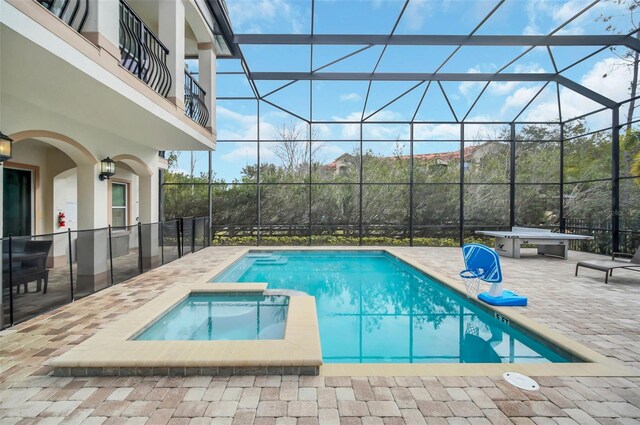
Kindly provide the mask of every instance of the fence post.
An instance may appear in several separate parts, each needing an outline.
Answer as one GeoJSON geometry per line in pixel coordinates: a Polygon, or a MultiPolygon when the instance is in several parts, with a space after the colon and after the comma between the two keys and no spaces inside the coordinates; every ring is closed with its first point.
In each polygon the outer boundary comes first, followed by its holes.
{"type": "Polygon", "coordinates": [[[8,268],[9,266],[9,310],[10,314],[9,321],[10,326],[13,326],[14,322],[14,317],[13,294],[13,274],[12,269],[13,271],[12,262],[13,259],[12,254],[12,236],[13,235],[9,234],[9,248],[8,246],[9,252],[8,259],[9,263],[8,268]]]}
{"type": "Polygon", "coordinates": [[[178,258],[182,258],[182,251],[181,230],[181,223],[182,219],[178,218],[177,220],[176,218],[176,229],[177,231],[176,235],[176,239],[178,250],[178,258]]]}
{"type": "Polygon", "coordinates": [[[559,191],[560,189],[559,198],[560,199],[559,206],[559,219],[560,233],[566,233],[566,227],[567,227],[564,209],[564,144],[564,123],[560,122],[560,160],[559,191]]]}
{"type": "Polygon", "coordinates": [[[113,287],[114,283],[113,264],[112,240],[112,229],[111,225],[108,225],[108,240],[109,252],[110,274],[110,278],[111,284],[113,287]]]}
{"type": "Polygon", "coordinates": [[[161,257],[161,264],[164,265],[164,221],[159,221],[160,231],[160,239],[161,257]]]}
{"type": "MultiPolygon", "coordinates": [[[[414,126],[412,122],[410,125],[410,162],[409,169],[410,173],[409,180],[409,246],[412,247],[414,246],[414,126]]],[[[403,230],[403,237],[404,235],[404,228],[403,230]]]]}
{"type": "Polygon", "coordinates": [[[192,217],[191,236],[191,253],[194,253],[195,251],[195,242],[196,222],[196,217],[192,217]]]}
{"type": "Polygon", "coordinates": [[[611,215],[611,251],[616,252],[620,251],[620,136],[619,113],[619,106],[612,109],[612,149],[611,153],[612,157],[611,185],[611,215]]]}
{"type": "Polygon", "coordinates": [[[510,123],[510,138],[509,142],[510,146],[510,154],[509,177],[509,208],[510,212],[509,219],[509,225],[511,229],[516,223],[515,207],[516,187],[516,132],[515,123],[510,123]]]}
{"type": "Polygon", "coordinates": [[[459,192],[458,196],[459,206],[459,214],[458,218],[459,222],[459,245],[463,247],[465,236],[465,208],[464,198],[465,188],[464,184],[465,172],[465,149],[464,151],[465,143],[465,127],[464,123],[460,123],[460,147],[459,153],[460,157],[459,172],[459,192]]]}
{"type": "Polygon", "coordinates": [[[138,248],[139,256],[138,254],[139,266],[139,271],[141,275],[144,272],[143,267],[143,262],[142,241],[142,223],[138,221],[137,227],[138,225],[138,248]]]}
{"type": "Polygon", "coordinates": [[[73,268],[72,247],[71,229],[69,227],[68,230],[68,244],[69,260],[70,282],[70,291],[72,303],[75,300],[74,293],[73,268]]]}

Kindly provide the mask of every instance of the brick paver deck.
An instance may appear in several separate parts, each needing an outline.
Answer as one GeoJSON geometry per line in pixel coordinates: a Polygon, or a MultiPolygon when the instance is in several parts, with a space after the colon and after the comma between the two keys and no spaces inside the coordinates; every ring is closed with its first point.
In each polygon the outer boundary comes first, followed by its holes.
{"type": "MultiPolygon", "coordinates": [[[[221,424],[288,425],[327,424],[387,425],[406,424],[640,424],[640,378],[537,377],[542,389],[538,392],[525,392],[508,385],[499,377],[304,377],[290,376],[59,378],[49,376],[46,360],[68,350],[123,314],[145,303],[176,281],[188,281],[199,276],[240,250],[234,246],[207,249],[0,333],[0,421],[2,425],[23,424],[136,424],[207,425],[221,424]]],[[[519,311],[608,356],[613,357],[633,368],[640,368],[640,274],[620,271],[605,286],[603,273],[584,270],[578,278],[572,277],[576,261],[591,255],[572,252],[569,261],[533,256],[502,260],[506,286],[529,295],[530,305],[519,311]]],[[[461,267],[460,251],[454,248],[403,248],[404,254],[455,278],[461,267]]]]}

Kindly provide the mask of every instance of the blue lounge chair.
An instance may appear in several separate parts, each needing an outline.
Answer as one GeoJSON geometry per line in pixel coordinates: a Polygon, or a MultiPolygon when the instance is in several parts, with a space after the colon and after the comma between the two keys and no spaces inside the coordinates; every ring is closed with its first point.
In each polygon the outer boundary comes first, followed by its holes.
{"type": "Polygon", "coordinates": [[[493,250],[484,245],[475,244],[465,244],[462,248],[466,271],[465,269],[460,275],[471,273],[479,279],[492,285],[490,291],[478,294],[478,298],[488,304],[498,306],[527,306],[527,298],[516,294],[514,292],[502,289],[502,283],[503,277],[498,254],[493,250]]]}

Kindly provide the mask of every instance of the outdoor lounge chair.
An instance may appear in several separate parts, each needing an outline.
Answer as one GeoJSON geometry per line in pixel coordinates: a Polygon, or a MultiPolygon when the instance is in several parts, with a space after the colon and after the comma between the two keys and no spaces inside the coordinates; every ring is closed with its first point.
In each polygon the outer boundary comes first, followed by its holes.
{"type": "Polygon", "coordinates": [[[619,269],[619,268],[636,271],[640,271],[640,246],[638,248],[633,256],[629,254],[613,252],[611,260],[589,260],[581,261],[576,264],[575,276],[577,276],[579,267],[583,267],[603,271],[605,271],[605,284],[608,284],[608,280],[609,276],[612,276],[613,269],[619,269]],[[617,257],[632,257],[629,259],[617,259],[617,257]]]}

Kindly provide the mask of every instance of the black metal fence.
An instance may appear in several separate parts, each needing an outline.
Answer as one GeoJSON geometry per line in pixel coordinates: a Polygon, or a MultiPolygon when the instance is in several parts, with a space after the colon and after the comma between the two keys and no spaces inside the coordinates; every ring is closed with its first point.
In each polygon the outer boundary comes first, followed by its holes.
{"type": "Polygon", "coordinates": [[[43,313],[127,280],[208,246],[210,241],[208,217],[189,217],[123,227],[115,227],[26,236],[10,236],[2,239],[2,285],[3,327],[7,327],[24,321],[43,313]]]}
{"type": "MultiPolygon", "coordinates": [[[[565,231],[569,233],[574,233],[592,236],[594,240],[576,241],[570,241],[570,249],[601,254],[610,254],[612,242],[612,225],[611,220],[566,219],[565,224],[565,231]]],[[[619,236],[619,248],[620,252],[633,253],[640,247],[640,220],[627,220],[621,217],[620,224],[621,230],[619,236]]]]}
{"type": "Polygon", "coordinates": [[[121,65],[127,69],[159,94],[166,97],[171,86],[171,75],[167,63],[168,49],[128,5],[125,1],[120,0],[120,25],[119,40],[121,56],[121,65]]]}

